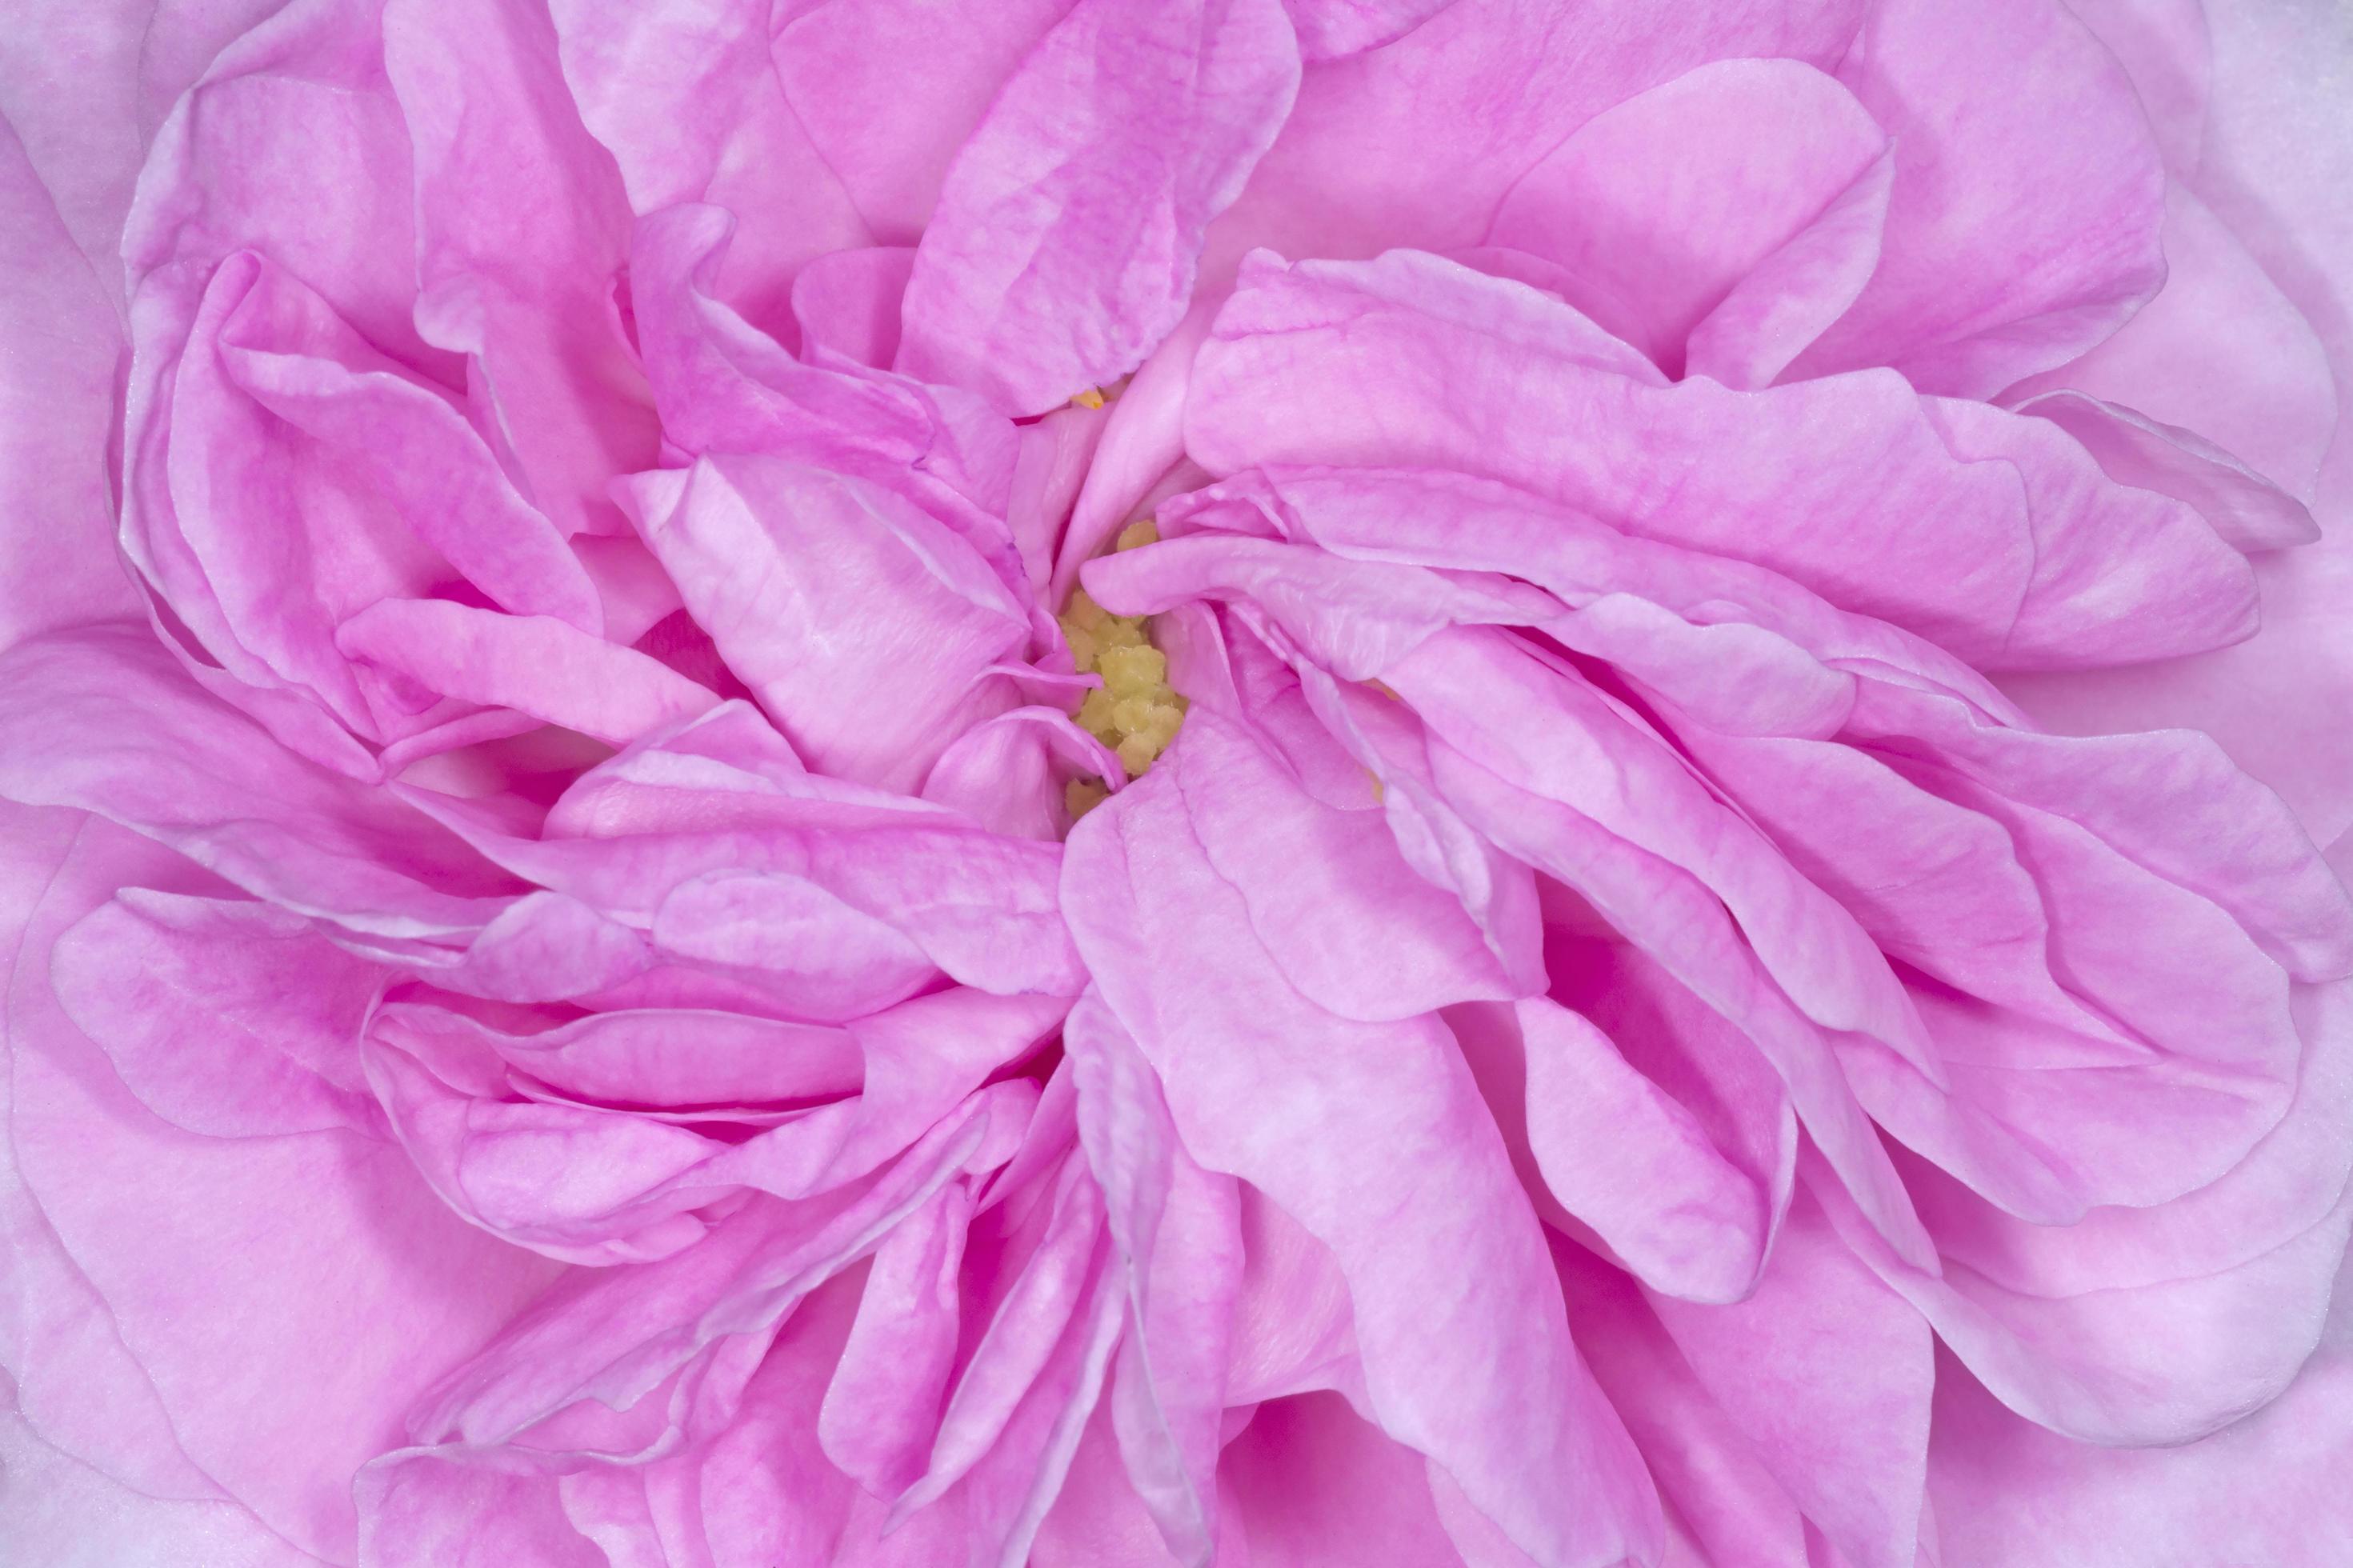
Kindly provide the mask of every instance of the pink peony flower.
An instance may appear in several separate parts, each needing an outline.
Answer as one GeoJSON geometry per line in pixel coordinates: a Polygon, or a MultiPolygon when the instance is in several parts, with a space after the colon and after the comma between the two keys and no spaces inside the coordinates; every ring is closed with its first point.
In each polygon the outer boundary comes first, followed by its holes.
{"type": "Polygon", "coordinates": [[[0,802],[7,944],[0,1106],[0,1539],[25,1563],[900,1568],[2322,1565],[2353,1560],[2353,1310],[2331,1297],[2353,1229],[2352,444],[2336,438],[2353,366],[2352,32],[2323,5],[1537,0],[112,1],[28,12],[0,53],[0,802]]]}

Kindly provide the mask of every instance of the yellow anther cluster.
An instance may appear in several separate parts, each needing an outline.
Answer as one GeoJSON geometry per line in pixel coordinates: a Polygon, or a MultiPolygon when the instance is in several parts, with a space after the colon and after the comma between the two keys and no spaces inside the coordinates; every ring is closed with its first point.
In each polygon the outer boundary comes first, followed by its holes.
{"type": "MultiPolygon", "coordinates": [[[[1114,616],[1102,608],[1082,587],[1059,619],[1080,673],[1102,676],[1103,687],[1088,691],[1077,716],[1080,725],[1114,752],[1131,778],[1142,775],[1174,740],[1189,704],[1166,683],[1166,657],[1148,640],[1145,617],[1114,616]]],[[[1073,780],[1066,788],[1066,804],[1074,819],[1105,797],[1104,786],[1094,780],[1073,780]]],[[[1148,520],[1130,524],[1119,536],[1114,548],[1123,551],[1158,542],[1156,525],[1148,520]]]]}
{"type": "Polygon", "coordinates": [[[1099,387],[1088,387],[1074,395],[1070,401],[1073,405],[1091,410],[1098,410],[1117,400],[1131,378],[1124,376],[1099,387]]]}

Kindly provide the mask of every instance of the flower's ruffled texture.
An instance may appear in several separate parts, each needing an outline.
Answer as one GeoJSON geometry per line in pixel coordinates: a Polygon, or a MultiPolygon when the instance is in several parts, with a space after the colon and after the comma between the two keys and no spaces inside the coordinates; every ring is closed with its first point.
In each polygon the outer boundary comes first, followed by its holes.
{"type": "Polygon", "coordinates": [[[2353,445],[2337,438],[2353,365],[2353,169],[2329,76],[2353,42],[2315,16],[2109,0],[117,0],[35,17],[0,58],[0,1533],[42,1562],[1046,1568],[2332,1563],[2353,1548],[2337,1474],[2353,1435],[2341,1274],[2353,1214],[2353,445]]]}

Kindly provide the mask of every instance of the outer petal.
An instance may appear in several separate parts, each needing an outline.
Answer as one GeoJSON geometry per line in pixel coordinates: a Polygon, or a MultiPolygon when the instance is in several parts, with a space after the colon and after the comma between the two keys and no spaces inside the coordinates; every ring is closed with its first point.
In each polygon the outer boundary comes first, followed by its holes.
{"type": "Polygon", "coordinates": [[[1206,226],[1232,201],[1280,127],[1297,87],[1298,50],[1277,0],[1185,0],[1140,7],[1116,0],[1081,0],[1005,87],[949,174],[939,212],[922,237],[907,296],[900,367],[915,375],[977,389],[1009,414],[1037,414],[1133,369],[1185,313],[1206,226]]]}
{"type": "Polygon", "coordinates": [[[50,626],[135,613],[133,594],[107,540],[111,508],[102,458],[111,411],[112,380],[122,341],[99,279],[75,247],[49,190],[42,184],[13,130],[0,121],[0,270],[11,282],[0,300],[0,515],[8,519],[0,545],[0,647],[50,626]]]}
{"type": "Polygon", "coordinates": [[[2063,6],[2042,0],[2003,0],[1957,10],[1929,0],[1881,0],[1838,74],[1894,137],[1896,174],[1880,266],[1852,310],[1797,363],[1799,374],[1892,363],[1924,391],[1979,398],[2068,358],[2116,330],[2165,278],[2158,237],[2166,185],[2163,166],[2130,80],[2111,54],[2063,6]]]}
{"type": "Polygon", "coordinates": [[[12,1407],[0,1410],[0,1470],[7,1479],[0,1492],[0,1527],[12,1550],[30,1561],[57,1564],[104,1564],[108,1568],[176,1568],[193,1559],[218,1568],[312,1568],[322,1561],[270,1531],[236,1502],[161,1500],[123,1486],[47,1443],[12,1407]]]}
{"type": "Polygon", "coordinates": [[[2077,1443],[2010,1413],[1949,1357],[1939,1364],[1930,1479],[1942,1562],[1953,1568],[2065,1568],[2106,1557],[2130,1562],[2242,1562],[2321,1568],[2353,1552],[2353,1518],[2337,1479],[2353,1458],[2353,1279],[2341,1271],[2319,1351],[2281,1398],[2213,1436],[2176,1447],[2117,1448],[2077,1443]]]}
{"type": "Polygon", "coordinates": [[[97,812],[166,844],[271,901],[391,935],[426,935],[476,922],[488,914],[490,898],[513,885],[437,826],[391,799],[293,757],[249,721],[194,688],[143,628],[115,625],[22,644],[0,667],[0,793],[28,803],[69,805],[97,812]],[[272,816],[253,816],[255,801],[271,802],[272,816]]]}
{"type": "Polygon", "coordinates": [[[351,1473],[395,1438],[401,1410],[427,1380],[481,1340],[548,1278],[543,1263],[464,1230],[418,1184],[406,1160],[381,1140],[343,1131],[224,1140],[181,1132],[143,1110],[58,1007],[41,959],[58,931],[122,881],[174,873],[173,858],[149,850],[145,868],[111,858],[66,868],[28,933],[7,1001],[14,1073],[11,1142],[28,1188],[147,1376],[187,1456],[287,1538],[324,1557],[351,1560],[351,1473]],[[281,1378],[299,1376],[307,1397],[284,1399],[281,1378]],[[222,1258],[237,1257],[251,1271],[224,1272],[222,1258]]]}
{"type": "Polygon", "coordinates": [[[1809,225],[1877,163],[1888,146],[1887,135],[1836,80],[1797,61],[1749,59],[1705,65],[1598,115],[1527,173],[1504,199],[1485,238],[1558,263],[1570,302],[1600,320],[1609,319],[1579,299],[1581,284],[1631,312],[1630,320],[1609,323],[1672,374],[1682,374],[1689,334],[1746,274],[1809,225]]]}
{"type": "Polygon", "coordinates": [[[2170,495],[2191,505],[2234,547],[2249,552],[2309,543],[2319,536],[2311,514],[2300,502],[2195,432],[2163,424],[2134,409],[2100,401],[2083,393],[2063,389],[2028,398],[2020,408],[2058,424],[2084,446],[2109,476],[2122,483],[2170,495]]]}
{"type": "Polygon", "coordinates": [[[2029,380],[2004,398],[2066,387],[2126,405],[2151,418],[2194,431],[2293,496],[2308,499],[2337,427],[2339,402],[2327,357],[2312,326],[2238,240],[2189,189],[2175,183],[2168,192],[2164,233],[2166,282],[2163,290],[2110,337],[2072,362],[2029,380]]]}
{"type": "MultiPolygon", "coordinates": [[[[2296,1166],[2309,1163],[2293,1132],[2274,1131],[2280,1153],[2259,1150],[2249,1161],[2258,1173],[2217,1184],[2211,1200],[2194,1194],[2176,1214],[2196,1215],[2210,1205],[2231,1215],[2235,1246],[2220,1256],[2179,1256],[2165,1243],[2168,1214],[2163,1209],[2098,1218],[2116,1234],[2047,1268],[2000,1267],[1992,1275],[1960,1260],[1947,1260],[1937,1275],[1894,1264],[1855,1223],[1842,1195],[1817,1179],[1812,1184],[1847,1242],[1931,1321],[1941,1338],[2008,1402],[2037,1423],[2084,1441],[2119,1444],[2179,1442],[2205,1436],[2266,1403],[2285,1387],[2316,1341],[2353,1217],[2342,1155],[2327,1160],[2283,1202],[2261,1173],[2274,1159],[2296,1166]]],[[[2325,1076],[2307,1079],[2306,1116],[2341,1115],[2325,1076]]],[[[2002,1226],[1980,1215],[1977,1224],[1996,1234],[2002,1226]]],[[[2341,1040],[2324,1048],[2330,1061],[2344,1048],[2341,1040]]],[[[2342,1016],[2325,1026],[2342,1032],[2342,1016]]]]}
{"type": "Polygon", "coordinates": [[[1268,246],[1296,256],[1365,257],[1397,245],[1444,249],[1476,244],[1510,184],[1597,112],[1711,60],[1784,57],[1830,69],[1846,50],[1865,6],[1858,0],[1817,0],[1769,8],[1716,0],[1663,9],[1647,0],[1599,0],[1567,14],[1549,0],[1458,0],[1388,47],[1313,68],[1303,81],[1298,104],[1240,204],[1212,232],[1208,275],[1221,278],[1252,247],[1268,246]]]}

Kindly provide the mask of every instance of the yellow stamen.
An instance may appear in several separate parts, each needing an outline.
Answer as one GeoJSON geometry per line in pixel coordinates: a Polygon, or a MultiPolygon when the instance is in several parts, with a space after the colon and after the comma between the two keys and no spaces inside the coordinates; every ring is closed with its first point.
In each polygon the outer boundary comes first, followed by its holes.
{"type": "MultiPolygon", "coordinates": [[[[1115,752],[1131,778],[1144,773],[1176,738],[1190,703],[1167,684],[1167,658],[1150,641],[1146,617],[1114,616],[1104,610],[1082,588],[1076,591],[1059,620],[1079,673],[1100,675],[1104,684],[1083,697],[1076,720],[1082,727],[1115,752]]],[[[1105,797],[1103,786],[1092,780],[1073,780],[1066,786],[1065,802],[1074,820],[1105,797]]],[[[1120,532],[1113,549],[1123,552],[1159,542],[1155,521],[1146,519],[1130,524],[1120,532]]]]}
{"type": "Polygon", "coordinates": [[[1090,387],[1077,394],[1072,397],[1071,402],[1078,406],[1092,410],[1104,407],[1107,400],[1100,388],[1090,387]]]}

